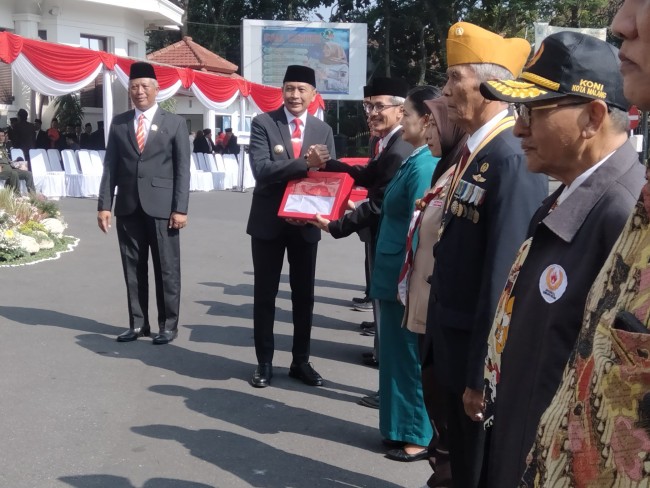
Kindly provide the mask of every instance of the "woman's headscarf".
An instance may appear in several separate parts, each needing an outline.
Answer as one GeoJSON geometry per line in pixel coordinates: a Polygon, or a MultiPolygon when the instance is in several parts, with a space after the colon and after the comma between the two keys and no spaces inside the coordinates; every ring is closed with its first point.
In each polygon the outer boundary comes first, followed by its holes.
{"type": "Polygon", "coordinates": [[[436,167],[432,177],[432,184],[436,182],[453,164],[457,163],[468,136],[464,130],[449,120],[447,105],[446,101],[443,96],[432,100],[425,101],[435,122],[440,140],[441,152],[441,158],[436,167]]]}

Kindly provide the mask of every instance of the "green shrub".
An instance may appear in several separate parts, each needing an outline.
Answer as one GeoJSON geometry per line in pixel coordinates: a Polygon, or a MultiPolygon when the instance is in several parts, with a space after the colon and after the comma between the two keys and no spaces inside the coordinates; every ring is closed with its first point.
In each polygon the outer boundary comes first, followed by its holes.
{"type": "Polygon", "coordinates": [[[40,231],[49,234],[47,230],[44,225],[39,222],[35,221],[29,221],[19,226],[18,230],[22,234],[32,236],[36,231],[40,231]]]}

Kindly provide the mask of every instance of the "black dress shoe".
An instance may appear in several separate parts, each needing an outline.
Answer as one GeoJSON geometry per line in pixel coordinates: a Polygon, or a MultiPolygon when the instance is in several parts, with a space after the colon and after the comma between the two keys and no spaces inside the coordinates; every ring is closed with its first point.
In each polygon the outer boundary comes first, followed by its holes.
{"type": "MultiPolygon", "coordinates": [[[[374,394],[372,395],[366,396],[362,398],[357,402],[358,404],[366,407],[375,409],[379,409],[379,398],[378,394],[374,394]]],[[[389,446],[392,447],[396,447],[394,446],[389,446]]]]}
{"type": "Polygon", "coordinates": [[[379,366],[379,362],[373,357],[372,356],[370,357],[363,357],[362,359],[362,363],[368,366],[374,367],[378,367],[379,366]]]}
{"type": "Polygon", "coordinates": [[[161,345],[166,344],[172,342],[176,338],[178,333],[176,329],[175,331],[163,331],[154,337],[152,343],[156,345],[161,345]]]}
{"type": "Polygon", "coordinates": [[[414,454],[409,454],[405,452],[403,448],[398,449],[394,449],[387,452],[386,457],[389,459],[404,462],[409,462],[427,459],[428,457],[428,449],[424,448],[420,451],[414,454]]]}
{"type": "Polygon", "coordinates": [[[302,381],[306,384],[312,386],[323,386],[323,380],[321,376],[316,372],[310,363],[304,362],[305,363],[296,364],[292,363],[289,370],[289,376],[298,379],[302,381]]]}
{"type": "Polygon", "coordinates": [[[361,354],[362,358],[369,358],[374,357],[374,352],[370,351],[366,351],[368,352],[364,352],[361,354]]]}
{"type": "Polygon", "coordinates": [[[408,443],[401,441],[396,441],[391,439],[383,438],[382,441],[382,445],[383,443],[386,447],[395,448],[402,448],[408,443]]]}
{"type": "Polygon", "coordinates": [[[272,376],[272,363],[263,363],[258,365],[250,382],[253,387],[262,388],[266,387],[270,385],[272,376]]]}
{"type": "Polygon", "coordinates": [[[142,328],[129,329],[123,333],[117,336],[117,342],[128,342],[137,340],[137,338],[142,337],[146,337],[150,336],[150,327],[140,327],[142,328]]]}

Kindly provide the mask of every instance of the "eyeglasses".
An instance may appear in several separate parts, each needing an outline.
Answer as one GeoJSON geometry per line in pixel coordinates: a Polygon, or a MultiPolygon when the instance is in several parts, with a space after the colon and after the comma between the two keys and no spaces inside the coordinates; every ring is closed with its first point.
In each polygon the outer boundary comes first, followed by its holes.
{"type": "Polygon", "coordinates": [[[574,102],[561,104],[559,103],[537,106],[530,107],[524,104],[517,104],[515,107],[518,118],[525,127],[530,127],[531,115],[531,111],[542,110],[547,110],[564,107],[575,106],[587,104],[591,102],[591,100],[586,100],[584,101],[574,102]]]}
{"type": "Polygon", "coordinates": [[[401,106],[397,104],[385,105],[381,103],[374,104],[370,103],[364,103],[363,106],[364,110],[368,115],[374,112],[380,113],[387,109],[388,108],[401,106]]]}

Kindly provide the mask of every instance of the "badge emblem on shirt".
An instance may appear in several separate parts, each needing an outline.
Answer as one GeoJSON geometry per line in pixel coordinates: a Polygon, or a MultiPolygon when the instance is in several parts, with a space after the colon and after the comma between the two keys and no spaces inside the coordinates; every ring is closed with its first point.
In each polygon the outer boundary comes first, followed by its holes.
{"type": "Polygon", "coordinates": [[[552,264],[545,269],[540,276],[539,287],[542,298],[548,303],[554,303],[562,297],[566,290],[568,283],[568,281],[566,273],[562,266],[556,264],[552,264]]]}
{"type": "Polygon", "coordinates": [[[284,151],[284,147],[281,145],[275,145],[273,149],[274,154],[276,154],[278,155],[283,153],[284,151]]]}

